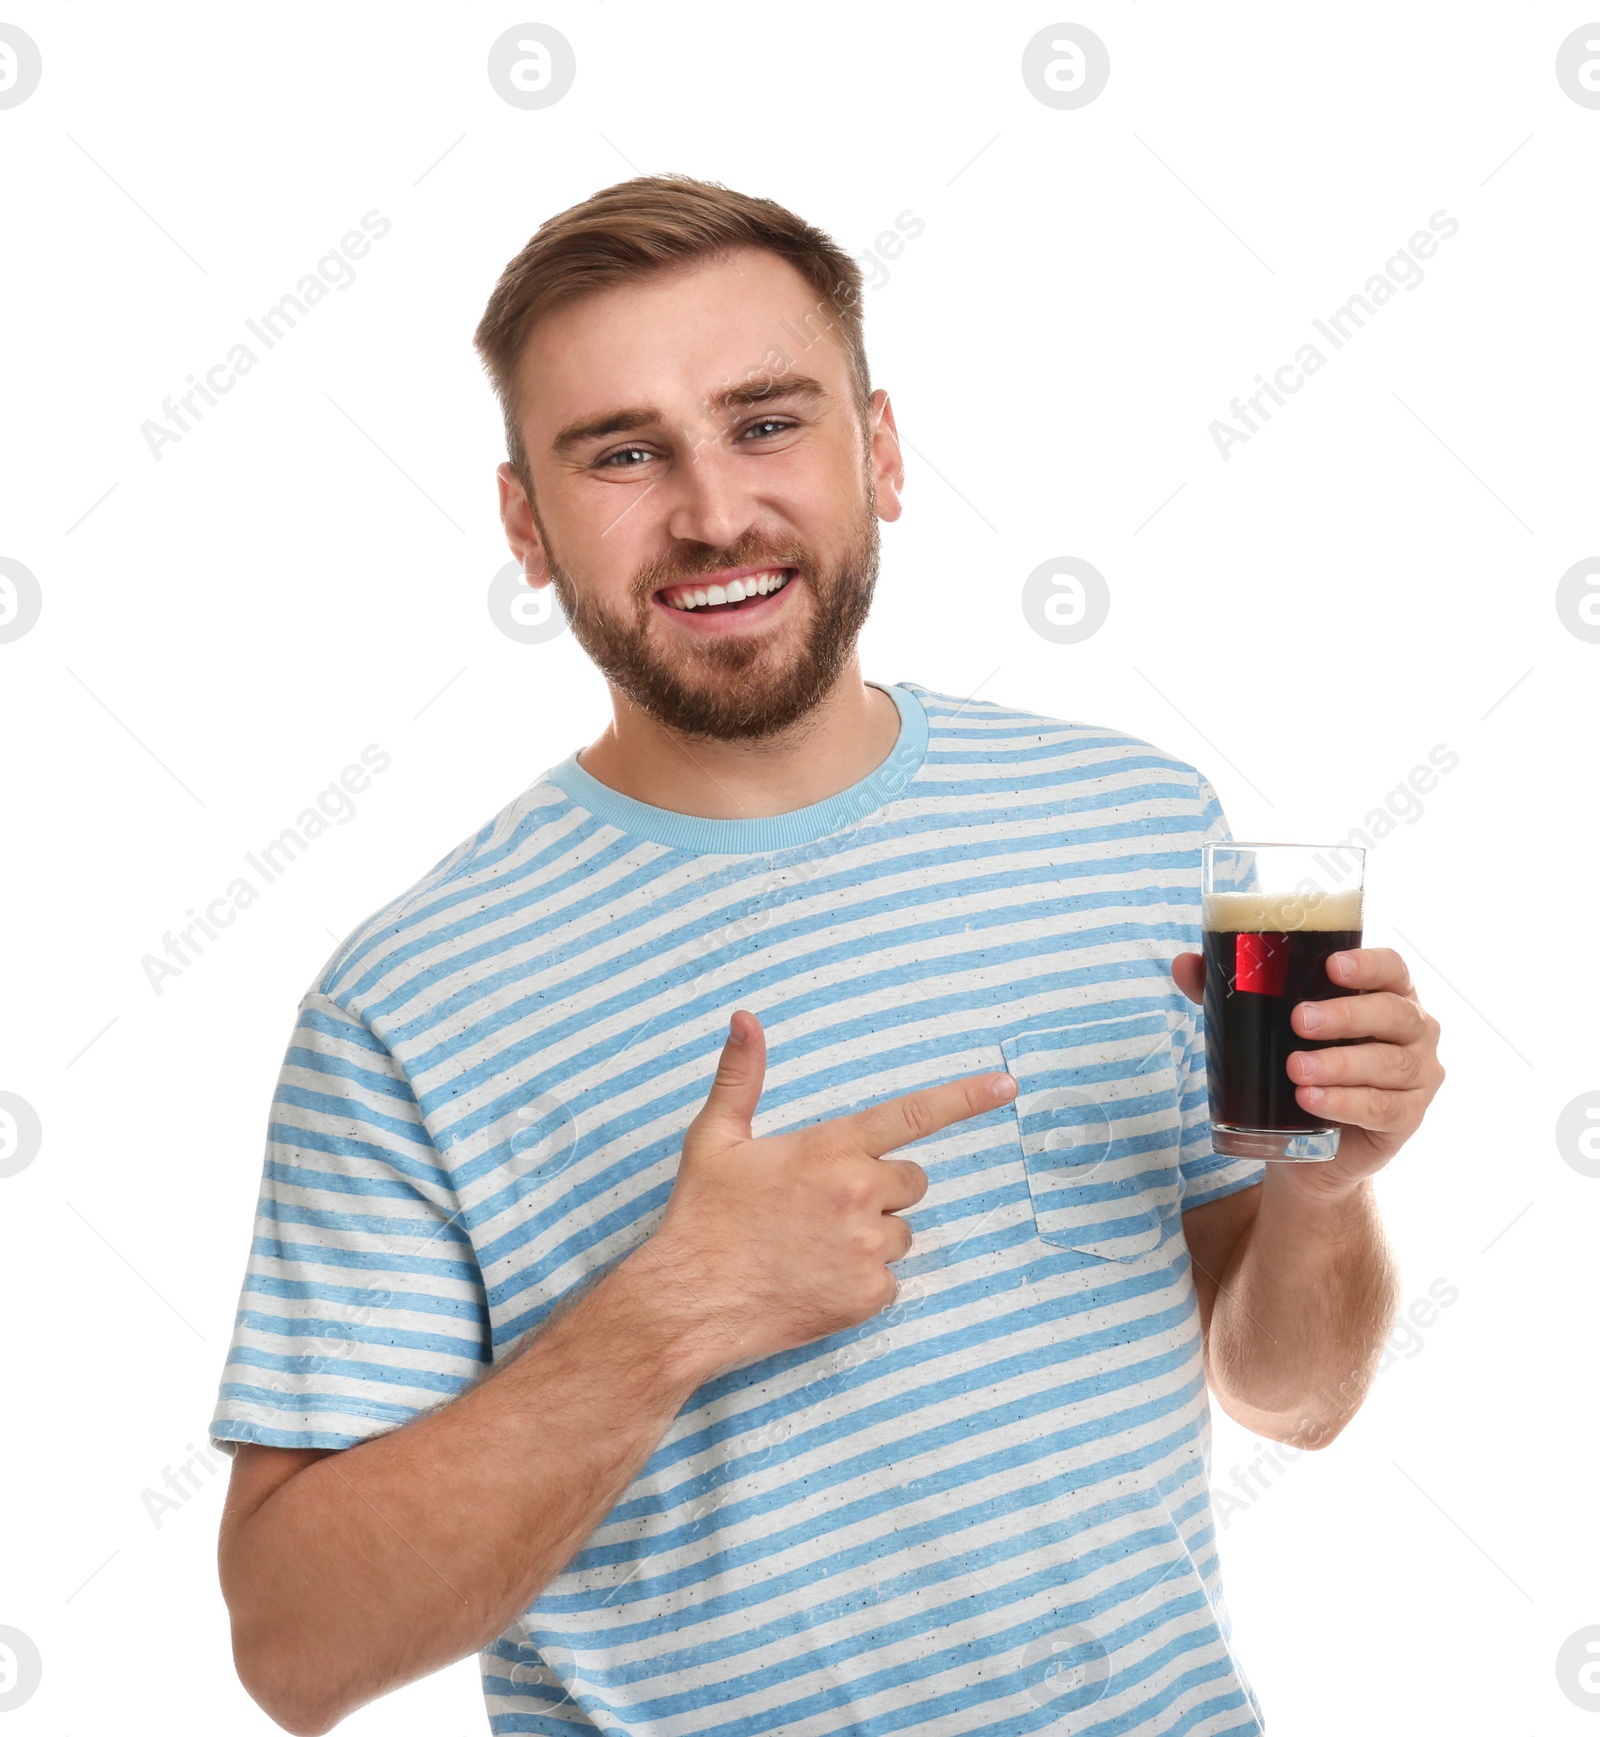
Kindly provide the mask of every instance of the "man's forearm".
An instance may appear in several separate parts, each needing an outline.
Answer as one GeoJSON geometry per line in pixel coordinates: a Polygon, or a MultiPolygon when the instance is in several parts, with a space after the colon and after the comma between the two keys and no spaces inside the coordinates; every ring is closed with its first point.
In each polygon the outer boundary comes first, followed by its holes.
{"type": "Polygon", "coordinates": [[[1220,1280],[1207,1337],[1208,1374],[1227,1407],[1261,1432],[1302,1447],[1321,1446],[1332,1440],[1364,1398],[1397,1305],[1398,1278],[1369,1180],[1334,1194],[1269,1167],[1257,1215],[1243,1233],[1220,1280]]]}
{"type": "Polygon", "coordinates": [[[299,1470],[250,1512],[225,1516],[220,1562],[241,1679],[268,1711],[293,1732],[321,1732],[373,1697],[480,1649],[503,1631],[570,1560],[619,1497],[713,1365],[700,1341],[705,1331],[679,1314],[670,1278],[656,1269],[646,1246],[629,1257],[547,1325],[520,1354],[457,1399],[386,1436],[328,1456],[299,1470]]]}

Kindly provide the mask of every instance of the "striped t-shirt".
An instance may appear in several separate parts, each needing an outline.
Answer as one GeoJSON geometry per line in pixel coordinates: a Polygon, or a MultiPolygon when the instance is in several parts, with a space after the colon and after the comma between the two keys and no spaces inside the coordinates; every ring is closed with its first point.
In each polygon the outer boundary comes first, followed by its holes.
{"type": "Polygon", "coordinates": [[[1210,1435],[1199,1320],[1180,1213],[1259,1181],[1263,1166],[1212,1154],[1199,1017],[1168,975],[1173,954],[1198,945],[1200,844],[1229,835],[1213,790],[1191,766],[1123,734],[903,685],[886,687],[901,713],[897,747],[869,778],[824,802],[772,818],[712,821],[649,806],[601,785],[569,756],[342,944],[303,1001],[274,1102],[255,1240],[211,1433],[217,1441],[344,1449],[449,1400],[540,1325],[563,1295],[632,1248],[662,1220],[685,1128],[705,1099],[734,1007],[763,1021],[770,1060],[754,1133],[779,1133],[962,1075],[1009,1068],[1016,1100],[902,1149],[928,1171],[896,1304],[864,1324],[706,1382],[574,1560],[480,1659],[493,1732],[722,1737],[1061,1732],[1231,1735],[1261,1730],[1255,1700],[1231,1653],[1209,1493],[1210,1435]]]}

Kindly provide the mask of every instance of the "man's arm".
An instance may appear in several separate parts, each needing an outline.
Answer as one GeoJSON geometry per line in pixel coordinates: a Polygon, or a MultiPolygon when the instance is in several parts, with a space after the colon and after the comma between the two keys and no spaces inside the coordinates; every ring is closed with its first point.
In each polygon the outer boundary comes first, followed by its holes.
{"type": "Polygon", "coordinates": [[[1398,1279],[1369,1182],[1357,1183],[1348,1194],[1318,1201],[1271,1163],[1262,1183],[1188,1211],[1182,1216],[1205,1335],[1207,1380],[1228,1415],[1263,1437],[1305,1449],[1328,1445],[1365,1397],[1397,1305],[1398,1279]]]}
{"type": "Polygon", "coordinates": [[[219,1543],[222,1586],[232,1616],[236,1664],[245,1687],[277,1722],[302,1737],[318,1737],[363,1702],[482,1648],[505,1630],[571,1560],[619,1498],[697,1387],[718,1374],[858,1324],[886,1307],[896,1292],[889,1264],[908,1253],[912,1235],[900,1213],[923,1197],[928,1181],[919,1165],[884,1154],[1009,1100],[1016,1090],[1008,1075],[982,1075],[923,1090],[787,1135],[751,1138],[765,1068],[765,1038],[753,1014],[736,1012],[711,1092],[687,1133],[665,1218],[654,1233],[550,1320],[523,1349],[457,1398],[388,1434],[337,1452],[240,1447],[219,1543]]]}
{"type": "Polygon", "coordinates": [[[234,1655],[241,1682],[262,1707],[289,1732],[317,1737],[358,1705],[484,1647],[502,1632],[573,1556],[616,1501],[711,1367],[705,1328],[669,1306],[673,1288],[653,1281],[640,1259],[643,1244],[537,1335],[525,1351],[457,1399],[390,1434],[339,1452],[239,1446],[218,1542],[222,1588],[232,1616],[234,1655]]]}
{"type": "MultiPolygon", "coordinates": [[[[1263,1183],[1185,1212],[1183,1219],[1205,1335],[1208,1380],[1227,1414],[1266,1437],[1308,1449],[1331,1443],[1364,1399],[1398,1304],[1398,1273],[1379,1218],[1371,1178],[1414,1132],[1445,1074],[1437,1059],[1438,1024],[1421,1009],[1403,961],[1389,949],[1356,949],[1328,960],[1329,977],[1363,994],[1297,1006],[1292,1024],[1299,1035],[1358,1040],[1342,1048],[1293,1052],[1286,1063],[1299,1105],[1342,1128],[1338,1156],[1324,1163],[1267,1162],[1263,1183]]],[[[1193,1001],[1203,994],[1203,959],[1186,953],[1174,962],[1174,978],[1193,1001]]]]}

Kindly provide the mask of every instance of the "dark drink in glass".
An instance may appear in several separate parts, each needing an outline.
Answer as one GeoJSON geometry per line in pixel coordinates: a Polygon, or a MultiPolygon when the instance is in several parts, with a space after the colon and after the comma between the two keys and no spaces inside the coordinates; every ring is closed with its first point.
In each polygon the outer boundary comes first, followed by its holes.
{"type": "Polygon", "coordinates": [[[1292,1051],[1326,1048],[1344,1041],[1299,1036],[1290,1024],[1293,1008],[1303,1001],[1331,999],[1354,993],[1329,979],[1325,965],[1332,953],[1361,947],[1363,853],[1347,847],[1229,844],[1203,847],[1202,927],[1205,968],[1204,1011],[1209,1108],[1214,1150],[1231,1156],[1320,1161],[1336,1155],[1339,1129],[1300,1108],[1285,1064],[1292,1051]],[[1346,885],[1328,888],[1327,883],[1340,870],[1346,885]]]}

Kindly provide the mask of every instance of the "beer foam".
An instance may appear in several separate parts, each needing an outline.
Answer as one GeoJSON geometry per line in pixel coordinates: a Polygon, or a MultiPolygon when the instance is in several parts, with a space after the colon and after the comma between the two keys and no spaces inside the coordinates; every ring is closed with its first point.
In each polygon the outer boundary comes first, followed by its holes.
{"type": "Polygon", "coordinates": [[[1266,894],[1243,892],[1215,892],[1205,895],[1202,902],[1202,929],[1223,932],[1361,931],[1362,925],[1362,892],[1357,887],[1336,892],[1266,894]]]}

